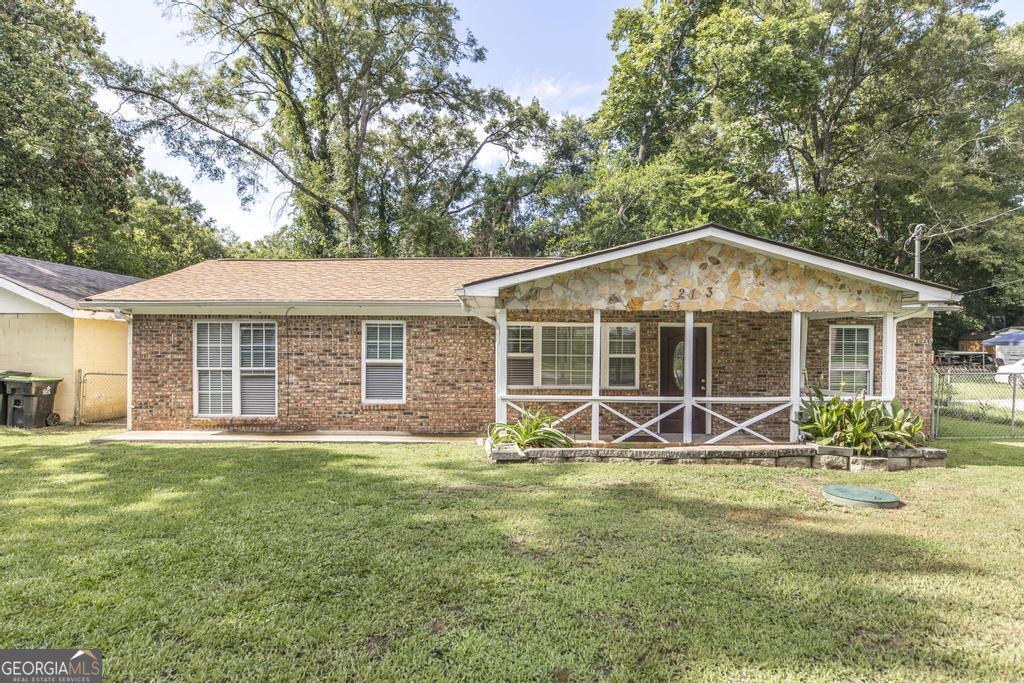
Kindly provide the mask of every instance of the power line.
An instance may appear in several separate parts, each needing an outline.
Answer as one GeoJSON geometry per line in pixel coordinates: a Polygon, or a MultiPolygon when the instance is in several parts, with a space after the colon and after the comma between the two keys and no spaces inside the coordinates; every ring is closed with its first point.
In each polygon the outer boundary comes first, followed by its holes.
{"type": "Polygon", "coordinates": [[[1007,282],[996,283],[983,287],[963,292],[959,292],[958,294],[963,295],[971,294],[993,288],[1000,287],[1024,281],[1024,277],[1023,277],[1012,280],[1006,281],[1007,282]]]}
{"type": "Polygon", "coordinates": [[[995,215],[983,219],[971,224],[960,227],[947,230],[943,232],[931,235],[926,235],[926,239],[933,239],[941,237],[978,226],[990,221],[997,219],[1014,212],[1024,209],[1024,204],[1007,210],[995,215]]]}

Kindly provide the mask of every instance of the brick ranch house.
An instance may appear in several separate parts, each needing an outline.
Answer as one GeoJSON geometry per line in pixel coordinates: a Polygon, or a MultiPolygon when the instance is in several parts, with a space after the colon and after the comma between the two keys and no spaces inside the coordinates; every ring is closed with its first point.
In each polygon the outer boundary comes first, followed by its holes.
{"type": "Polygon", "coordinates": [[[958,296],[946,287],[710,225],[572,258],[462,258],[209,261],[93,298],[132,314],[130,428],[142,430],[230,429],[278,431],[349,430],[431,433],[482,433],[490,422],[511,419],[526,406],[541,406],[565,419],[560,424],[581,439],[718,442],[726,439],[794,441],[799,435],[791,421],[810,386],[848,396],[861,391],[886,401],[896,397],[927,420],[930,408],[933,313],[956,308],[958,296]]]}

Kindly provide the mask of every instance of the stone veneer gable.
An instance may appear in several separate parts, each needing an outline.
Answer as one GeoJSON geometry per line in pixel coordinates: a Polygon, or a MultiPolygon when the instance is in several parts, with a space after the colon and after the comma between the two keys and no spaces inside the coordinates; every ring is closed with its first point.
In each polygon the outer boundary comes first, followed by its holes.
{"type": "Polygon", "coordinates": [[[767,255],[708,240],[669,247],[517,285],[501,291],[502,302],[510,310],[588,310],[592,309],[641,311],[703,311],[726,310],[753,312],[779,312],[790,311],[856,313],[899,310],[899,294],[893,290],[767,255]]]}

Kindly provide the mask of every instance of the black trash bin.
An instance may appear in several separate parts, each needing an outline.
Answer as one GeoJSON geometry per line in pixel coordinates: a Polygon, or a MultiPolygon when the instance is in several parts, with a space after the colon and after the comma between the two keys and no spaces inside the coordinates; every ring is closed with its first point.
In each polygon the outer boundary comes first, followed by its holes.
{"type": "Polygon", "coordinates": [[[26,371],[6,370],[0,370],[0,426],[5,426],[8,424],[7,395],[4,380],[7,376],[20,376],[24,377],[31,376],[31,373],[26,371]]]}
{"type": "Polygon", "coordinates": [[[63,378],[49,377],[9,377],[5,379],[7,399],[7,424],[12,427],[33,428],[57,425],[61,417],[52,410],[57,387],[63,378]]]}

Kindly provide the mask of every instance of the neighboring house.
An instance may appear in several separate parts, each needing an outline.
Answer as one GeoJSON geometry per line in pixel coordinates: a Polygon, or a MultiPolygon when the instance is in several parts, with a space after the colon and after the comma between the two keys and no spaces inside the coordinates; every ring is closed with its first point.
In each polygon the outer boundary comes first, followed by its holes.
{"type": "Polygon", "coordinates": [[[991,331],[978,331],[967,333],[961,336],[958,341],[958,350],[965,352],[981,352],[992,351],[983,347],[982,342],[1005,330],[1006,329],[991,331]]]}
{"type": "Polygon", "coordinates": [[[927,420],[930,408],[933,313],[956,308],[959,297],[946,287],[773,242],[715,225],[706,226],[569,259],[461,258],[256,261],[217,259],[93,298],[134,314],[132,425],[134,429],[367,430],[479,434],[491,421],[512,419],[519,408],[540,405],[568,419],[562,424],[584,438],[656,438],[715,441],[734,436],[788,441],[797,435],[790,421],[808,384],[847,394],[861,391],[886,399],[898,397],[927,420]]]}
{"type": "MultiPolygon", "coordinates": [[[[66,423],[76,419],[78,377],[92,373],[127,373],[128,325],[125,317],[118,317],[111,307],[84,301],[87,297],[108,290],[141,282],[138,278],[15,256],[0,254],[0,370],[26,371],[38,375],[62,377],[55,399],[55,410],[66,423]]],[[[98,419],[124,416],[126,401],[126,381],[122,378],[104,375],[105,379],[96,378],[95,384],[103,391],[92,398],[93,416],[98,419]]]]}

